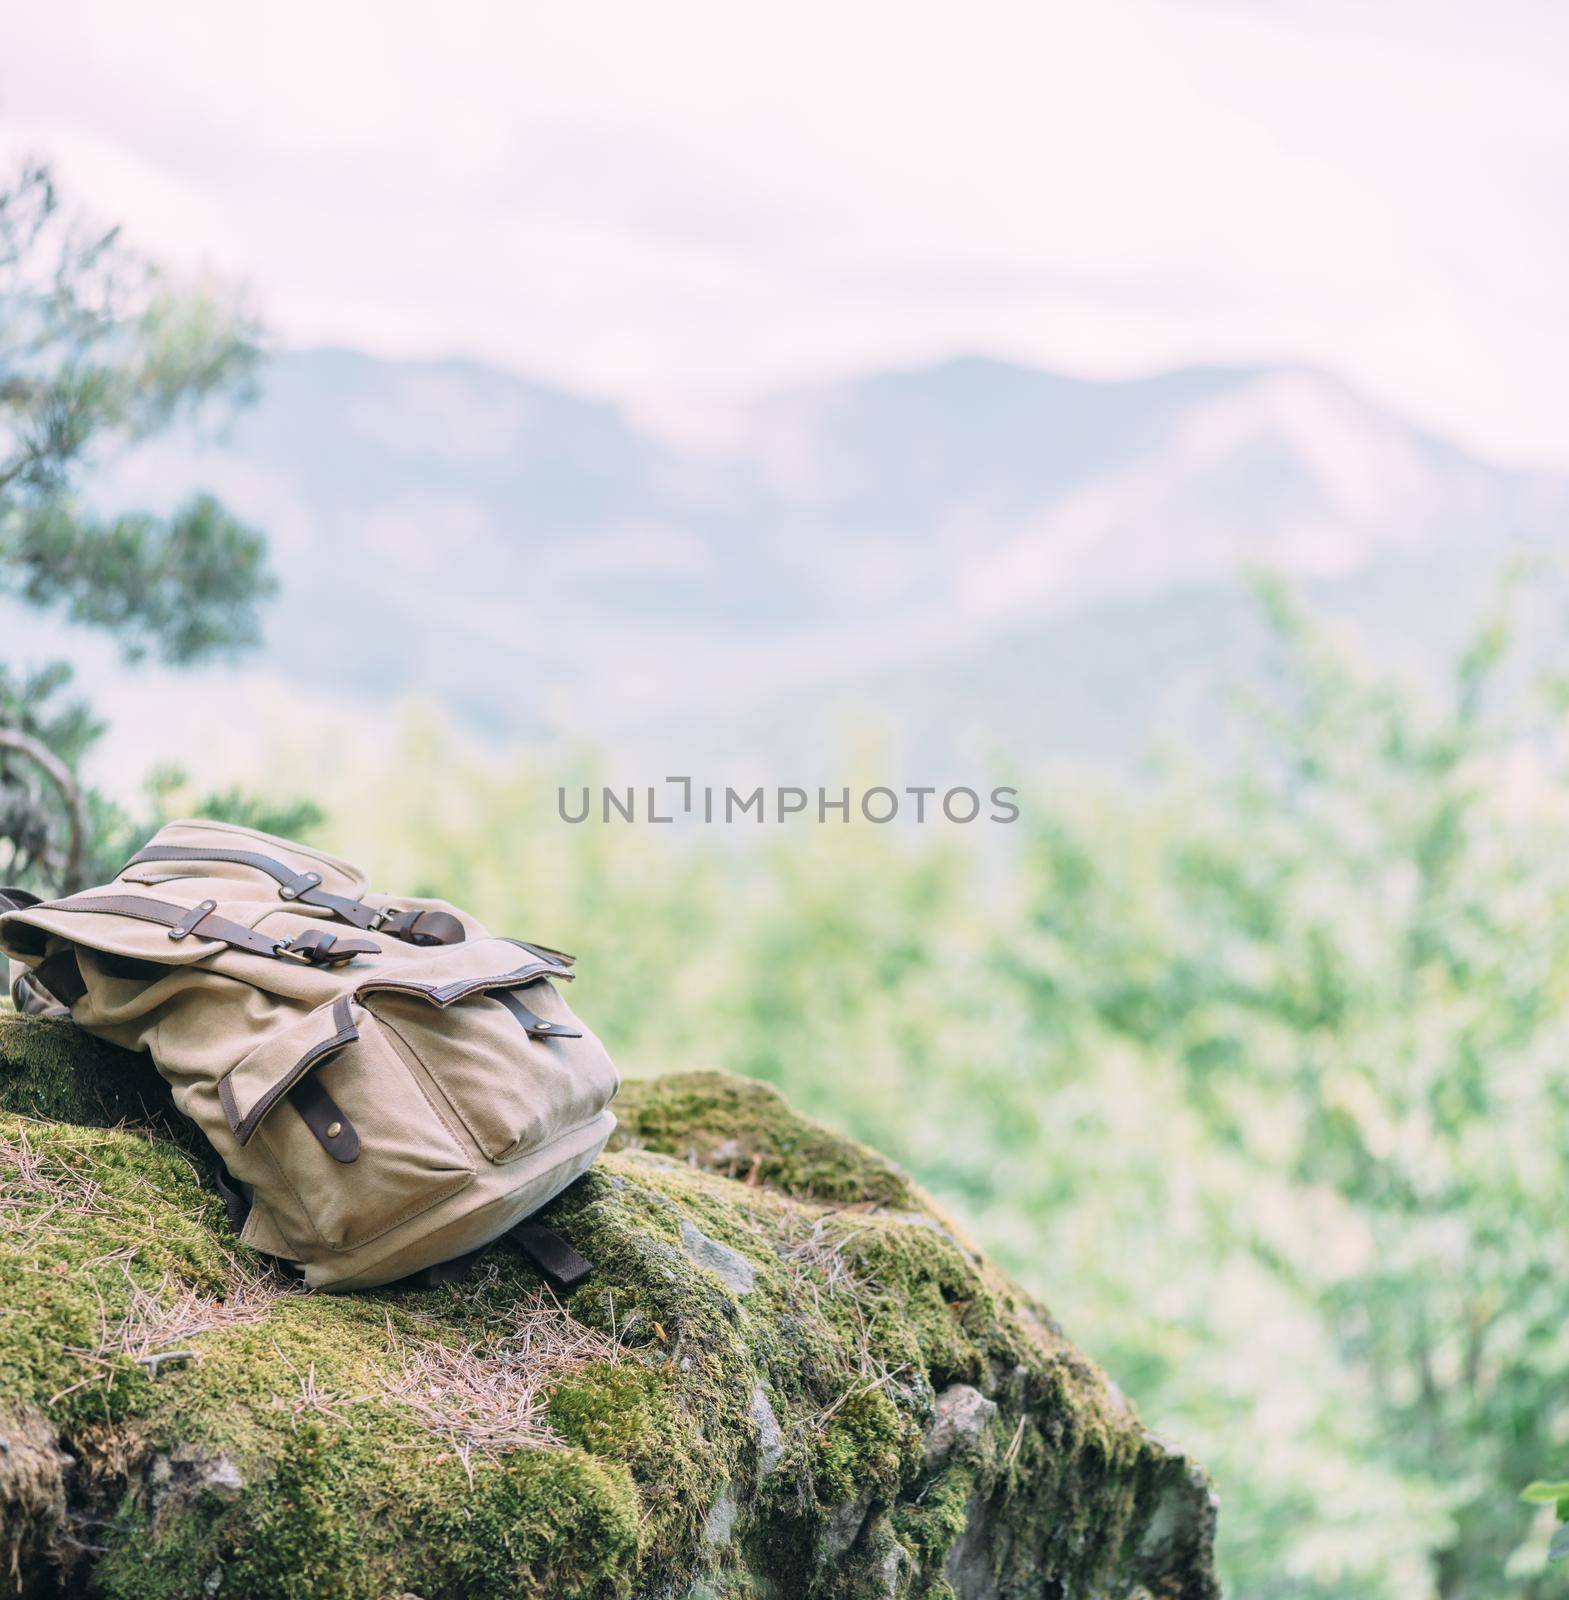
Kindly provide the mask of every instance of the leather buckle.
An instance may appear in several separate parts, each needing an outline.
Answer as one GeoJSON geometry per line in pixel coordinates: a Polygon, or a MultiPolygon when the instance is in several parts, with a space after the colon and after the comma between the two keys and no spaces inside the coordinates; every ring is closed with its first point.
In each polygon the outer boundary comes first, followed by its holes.
{"type": "Polygon", "coordinates": [[[334,967],[346,964],[363,954],[380,954],[380,947],[367,941],[355,939],[341,939],[335,934],[312,929],[301,933],[289,939],[278,941],[274,946],[274,954],[283,959],[295,960],[310,966],[334,967]]]}
{"type": "Polygon", "coordinates": [[[465,930],[459,919],[448,913],[426,909],[401,909],[388,907],[376,912],[369,926],[371,931],[386,931],[394,937],[420,947],[431,947],[465,942],[465,930]]]}

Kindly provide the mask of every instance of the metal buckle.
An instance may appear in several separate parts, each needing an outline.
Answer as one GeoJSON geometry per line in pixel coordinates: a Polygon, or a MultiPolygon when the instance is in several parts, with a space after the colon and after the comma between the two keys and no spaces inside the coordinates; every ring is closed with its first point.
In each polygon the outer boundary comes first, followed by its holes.
{"type": "Polygon", "coordinates": [[[310,952],[293,949],[292,940],[280,940],[273,945],[274,953],[278,958],[294,960],[307,965],[314,964],[310,952]]]}
{"type": "Polygon", "coordinates": [[[366,931],[381,931],[385,924],[395,918],[406,914],[403,908],[387,907],[378,910],[374,913],[366,931]]]}

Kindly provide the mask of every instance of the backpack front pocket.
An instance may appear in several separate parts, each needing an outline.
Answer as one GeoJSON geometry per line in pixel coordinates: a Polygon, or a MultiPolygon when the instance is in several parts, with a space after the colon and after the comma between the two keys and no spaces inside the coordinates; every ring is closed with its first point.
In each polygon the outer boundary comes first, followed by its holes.
{"type": "Polygon", "coordinates": [[[561,968],[527,948],[499,940],[481,940],[424,955],[391,977],[376,976],[357,991],[412,1067],[431,1078],[486,1158],[497,1163],[515,1159],[592,1120],[604,1110],[619,1089],[619,1077],[602,1045],[573,1015],[545,977],[564,975],[561,968]]]}
{"type": "Polygon", "coordinates": [[[250,1052],[219,1084],[220,1100],[235,1137],[243,1147],[254,1139],[266,1149],[275,1176],[253,1179],[287,1234],[290,1219],[303,1219],[320,1241],[336,1252],[355,1249],[428,1210],[474,1180],[474,1166],[433,1101],[372,1014],[345,996],[250,1052]]]}

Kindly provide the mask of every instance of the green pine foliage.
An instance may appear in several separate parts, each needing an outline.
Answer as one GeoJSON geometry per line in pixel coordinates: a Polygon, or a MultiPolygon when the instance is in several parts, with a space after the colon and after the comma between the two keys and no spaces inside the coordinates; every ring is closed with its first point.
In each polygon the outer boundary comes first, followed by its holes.
{"type": "MultiPolygon", "coordinates": [[[[48,169],[28,164],[0,186],[0,597],[112,635],[129,661],[151,655],[178,666],[241,650],[258,639],[258,606],[273,590],[262,535],[233,519],[213,497],[201,494],[167,516],[136,509],[105,513],[90,497],[93,475],[111,455],[217,403],[246,397],[257,353],[255,324],[232,292],[213,284],[181,285],[125,247],[116,230],[89,229],[64,206],[48,169]]],[[[100,861],[73,851],[68,806],[33,756],[15,749],[0,749],[0,879],[57,891],[91,880],[100,861]]],[[[100,731],[84,706],[67,698],[70,670],[59,663],[28,672],[0,660],[0,727],[32,737],[75,772],[100,731]]],[[[88,798],[96,841],[124,830],[127,821],[99,797],[88,798]]]]}

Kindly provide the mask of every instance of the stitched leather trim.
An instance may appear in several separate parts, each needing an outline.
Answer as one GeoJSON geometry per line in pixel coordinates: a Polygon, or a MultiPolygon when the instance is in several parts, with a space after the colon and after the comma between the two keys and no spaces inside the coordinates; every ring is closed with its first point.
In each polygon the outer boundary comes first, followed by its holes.
{"type": "Polygon", "coordinates": [[[359,1038],[358,1030],[352,1020],[349,997],[341,996],[333,1002],[332,1019],[339,1031],[308,1049],[284,1076],[271,1086],[243,1116],[239,1115],[229,1080],[232,1073],[219,1082],[220,1101],[238,1142],[243,1145],[248,1142],[274,1105],[320,1060],[359,1038]]]}

